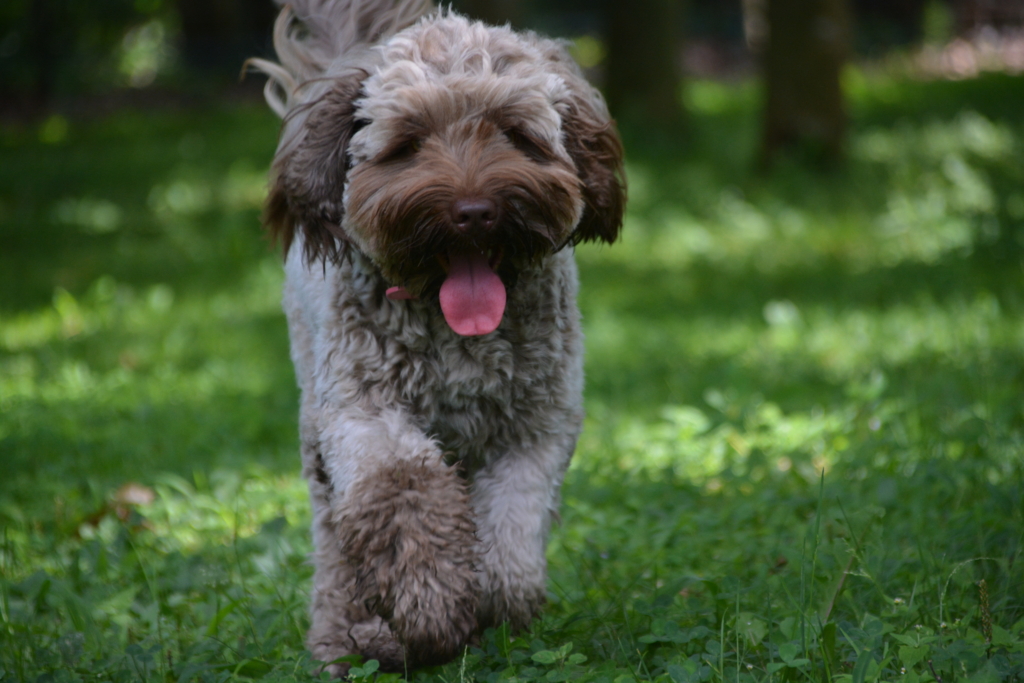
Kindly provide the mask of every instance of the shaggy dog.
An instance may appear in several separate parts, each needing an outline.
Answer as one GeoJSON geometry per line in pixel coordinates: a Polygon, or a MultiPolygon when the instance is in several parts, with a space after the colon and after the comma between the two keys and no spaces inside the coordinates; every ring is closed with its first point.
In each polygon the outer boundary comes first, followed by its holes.
{"type": "MultiPolygon", "coordinates": [[[[573,246],[582,241],[613,242],[620,230],[625,194],[620,141],[604,104],[559,42],[477,23],[419,0],[292,0],[276,20],[274,42],[280,63],[251,60],[268,77],[268,103],[283,119],[264,222],[286,251],[285,307],[301,400],[301,454],[312,502],[315,572],[308,646],[315,657],[328,663],[351,653],[377,659],[387,671],[451,660],[480,629],[507,621],[516,629],[525,628],[545,601],[545,541],[582,422],[582,347],[573,246]]],[[[336,661],[329,670],[343,675],[348,665],[336,661]]]]}

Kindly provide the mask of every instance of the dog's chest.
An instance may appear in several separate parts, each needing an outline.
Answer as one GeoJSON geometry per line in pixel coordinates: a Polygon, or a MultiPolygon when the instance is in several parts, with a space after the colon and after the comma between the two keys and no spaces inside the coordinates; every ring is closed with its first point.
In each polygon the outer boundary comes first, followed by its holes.
{"type": "MultiPolygon", "coordinates": [[[[316,377],[314,391],[324,400],[340,405],[358,405],[368,412],[386,408],[402,408],[416,426],[437,440],[443,450],[471,466],[565,427],[563,413],[578,402],[581,388],[581,349],[577,315],[573,302],[576,275],[569,255],[560,256],[534,277],[521,277],[518,287],[510,291],[506,317],[498,331],[480,337],[460,337],[448,327],[437,305],[423,301],[393,302],[383,298],[383,286],[361,271],[358,260],[350,271],[328,272],[326,278],[302,269],[292,287],[310,303],[321,302],[309,317],[317,359],[308,365],[316,377]]],[[[301,326],[302,316],[292,315],[292,322],[301,326]]]]}
{"type": "Polygon", "coordinates": [[[431,386],[427,387],[421,403],[427,431],[439,441],[443,449],[460,459],[475,460],[495,451],[505,450],[521,440],[523,399],[529,392],[529,386],[533,381],[531,369],[536,369],[522,348],[499,336],[487,339],[457,340],[434,349],[432,361],[433,369],[431,386]]]}

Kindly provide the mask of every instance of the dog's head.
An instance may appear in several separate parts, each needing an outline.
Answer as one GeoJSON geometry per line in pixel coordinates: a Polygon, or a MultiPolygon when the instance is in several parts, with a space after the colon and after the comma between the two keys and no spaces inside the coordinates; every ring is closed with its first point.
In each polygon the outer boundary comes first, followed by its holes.
{"type": "Polygon", "coordinates": [[[615,241],[621,225],[625,197],[621,143],[599,95],[586,82],[559,43],[473,22],[453,13],[436,14],[395,35],[377,48],[377,67],[324,75],[330,86],[303,111],[302,133],[296,144],[279,152],[266,215],[267,226],[289,246],[296,230],[301,231],[308,260],[341,258],[346,248],[356,247],[375,263],[398,296],[439,297],[447,321],[459,334],[483,334],[497,327],[503,312],[506,288],[514,286],[519,273],[549,253],[582,241],[615,241]]]}

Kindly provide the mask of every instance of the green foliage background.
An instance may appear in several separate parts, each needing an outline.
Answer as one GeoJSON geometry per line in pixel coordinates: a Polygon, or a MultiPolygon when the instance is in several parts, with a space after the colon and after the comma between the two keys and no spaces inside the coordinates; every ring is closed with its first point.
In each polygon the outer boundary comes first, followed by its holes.
{"type": "MultiPolygon", "coordinates": [[[[851,73],[847,86],[854,110],[847,168],[819,174],[785,162],[768,177],[751,176],[758,94],[751,86],[692,82],[686,96],[693,129],[686,140],[653,140],[629,130],[631,201],[622,244],[580,248],[583,311],[588,339],[588,423],[565,488],[562,522],[552,533],[548,609],[527,634],[489,633],[459,661],[409,678],[449,681],[804,681],[1019,681],[1024,679],[1024,579],[1022,575],[1024,406],[1024,79],[995,75],[964,82],[913,82],[851,73]]],[[[258,212],[278,124],[261,106],[235,105],[196,111],[121,113],[101,119],[4,126],[0,143],[0,680],[307,680],[316,667],[304,651],[309,513],[297,462],[296,394],[279,303],[280,261],[259,233],[258,212]],[[154,499],[133,505],[125,483],[152,489],[154,499]]],[[[353,677],[391,681],[370,662],[355,667],[353,677]]]]}

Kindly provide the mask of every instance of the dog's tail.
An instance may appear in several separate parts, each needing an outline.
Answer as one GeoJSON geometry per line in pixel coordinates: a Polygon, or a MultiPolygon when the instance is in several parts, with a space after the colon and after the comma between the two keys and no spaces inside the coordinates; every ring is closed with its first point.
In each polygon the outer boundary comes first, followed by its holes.
{"type": "Polygon", "coordinates": [[[265,97],[270,107],[283,118],[296,103],[297,90],[305,83],[320,76],[338,59],[375,43],[410,25],[433,8],[431,0],[286,0],[277,0],[283,7],[275,23],[273,34],[273,43],[280,63],[258,58],[249,59],[246,64],[266,74],[269,78],[264,90],[265,97]]]}

